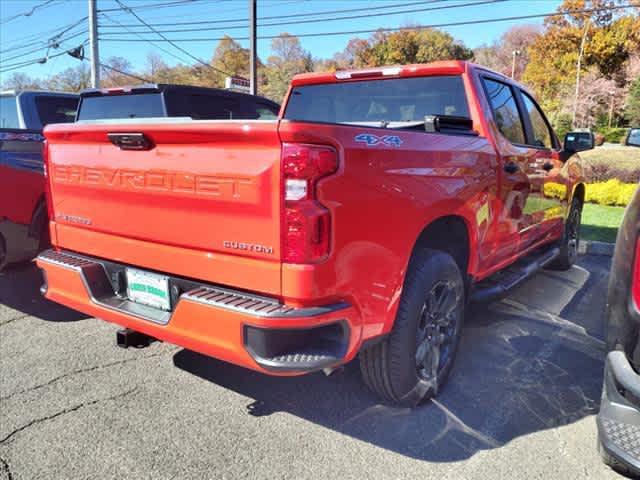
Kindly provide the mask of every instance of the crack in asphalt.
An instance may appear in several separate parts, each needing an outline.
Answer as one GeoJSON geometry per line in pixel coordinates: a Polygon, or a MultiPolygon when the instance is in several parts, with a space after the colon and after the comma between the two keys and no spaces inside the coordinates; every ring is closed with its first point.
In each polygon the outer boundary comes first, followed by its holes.
{"type": "Polygon", "coordinates": [[[4,438],[0,439],[0,445],[4,444],[8,441],[15,435],[33,426],[49,420],[51,420],[66,414],[74,412],[82,408],[94,405],[98,403],[118,399],[134,393],[137,389],[136,387],[125,392],[112,396],[81,403],[72,407],[67,408],[53,414],[33,420],[22,426],[15,429],[5,436],[4,438]]]}
{"type": "Polygon", "coordinates": [[[153,354],[121,360],[80,369],[65,373],[45,382],[10,394],[5,396],[0,396],[0,401],[4,401],[10,399],[15,396],[34,391],[51,385],[65,378],[75,375],[124,364],[165,355],[165,352],[158,352],[153,354]]]}
{"type": "Polygon", "coordinates": [[[23,319],[30,316],[29,314],[23,314],[25,315],[20,315],[16,317],[12,318],[9,319],[2,322],[0,322],[0,327],[4,326],[13,322],[14,321],[18,320],[23,319]]]}
{"type": "Polygon", "coordinates": [[[0,457],[0,471],[4,472],[7,476],[7,480],[13,480],[13,476],[10,467],[8,463],[4,458],[0,457]]]}

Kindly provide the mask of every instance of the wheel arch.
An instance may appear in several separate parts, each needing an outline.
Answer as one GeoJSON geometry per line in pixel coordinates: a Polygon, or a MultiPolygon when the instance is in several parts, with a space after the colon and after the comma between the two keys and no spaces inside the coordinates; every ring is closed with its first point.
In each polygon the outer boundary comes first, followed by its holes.
{"type": "Polygon", "coordinates": [[[570,199],[572,202],[573,198],[579,198],[582,204],[584,204],[585,200],[586,192],[586,187],[584,183],[580,182],[580,183],[576,184],[573,190],[573,194],[571,199],[570,199]]]}
{"type": "Polygon", "coordinates": [[[32,215],[28,233],[31,238],[38,239],[42,238],[43,231],[47,228],[48,214],[45,195],[41,195],[36,203],[32,215]]]}
{"type": "Polygon", "coordinates": [[[411,255],[410,262],[414,259],[416,252],[424,248],[447,252],[455,259],[463,275],[467,276],[469,272],[472,255],[472,232],[467,219],[459,215],[447,215],[435,219],[428,223],[422,230],[418,236],[414,244],[411,255]]]}

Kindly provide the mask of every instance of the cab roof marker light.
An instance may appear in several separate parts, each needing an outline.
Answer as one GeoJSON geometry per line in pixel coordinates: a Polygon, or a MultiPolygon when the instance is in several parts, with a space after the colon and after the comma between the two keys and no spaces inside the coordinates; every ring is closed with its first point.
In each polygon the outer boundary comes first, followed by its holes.
{"type": "Polygon", "coordinates": [[[391,68],[387,68],[382,70],[383,75],[386,76],[392,76],[399,75],[402,69],[400,68],[402,67],[395,67],[391,68]]]}
{"type": "Polygon", "coordinates": [[[339,71],[335,72],[336,79],[340,80],[360,78],[370,77],[389,76],[395,76],[400,74],[402,67],[387,67],[389,68],[375,69],[362,70],[354,71],[339,71]]]}

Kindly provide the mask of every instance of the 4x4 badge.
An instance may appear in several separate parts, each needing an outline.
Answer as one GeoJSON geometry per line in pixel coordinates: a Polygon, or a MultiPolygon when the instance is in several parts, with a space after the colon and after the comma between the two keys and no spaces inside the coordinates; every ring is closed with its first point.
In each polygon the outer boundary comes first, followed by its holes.
{"type": "Polygon", "coordinates": [[[403,143],[401,139],[396,135],[391,135],[379,136],[367,133],[363,133],[354,137],[355,142],[364,143],[368,146],[372,146],[383,145],[388,146],[399,147],[403,143]]]}

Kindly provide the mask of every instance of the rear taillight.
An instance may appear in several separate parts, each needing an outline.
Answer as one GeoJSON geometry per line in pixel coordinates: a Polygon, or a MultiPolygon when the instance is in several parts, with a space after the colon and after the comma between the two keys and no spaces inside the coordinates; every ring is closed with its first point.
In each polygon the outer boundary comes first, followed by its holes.
{"type": "Polygon", "coordinates": [[[48,217],[50,221],[54,219],[54,215],[50,182],[52,181],[50,177],[51,171],[49,161],[49,149],[47,140],[45,139],[42,145],[42,154],[44,174],[45,179],[44,186],[45,199],[47,207],[48,217]]]}
{"type": "Polygon", "coordinates": [[[637,240],[636,246],[634,268],[632,282],[632,293],[635,304],[637,308],[640,308],[640,236],[637,240]]]}
{"type": "Polygon", "coordinates": [[[328,256],[330,248],[331,222],[330,212],[317,200],[316,187],[318,180],[338,171],[338,158],[336,150],[332,147],[319,145],[284,143],[282,148],[282,166],[284,181],[284,209],[282,222],[283,228],[283,261],[290,263],[315,263],[323,260],[328,256]]]}

